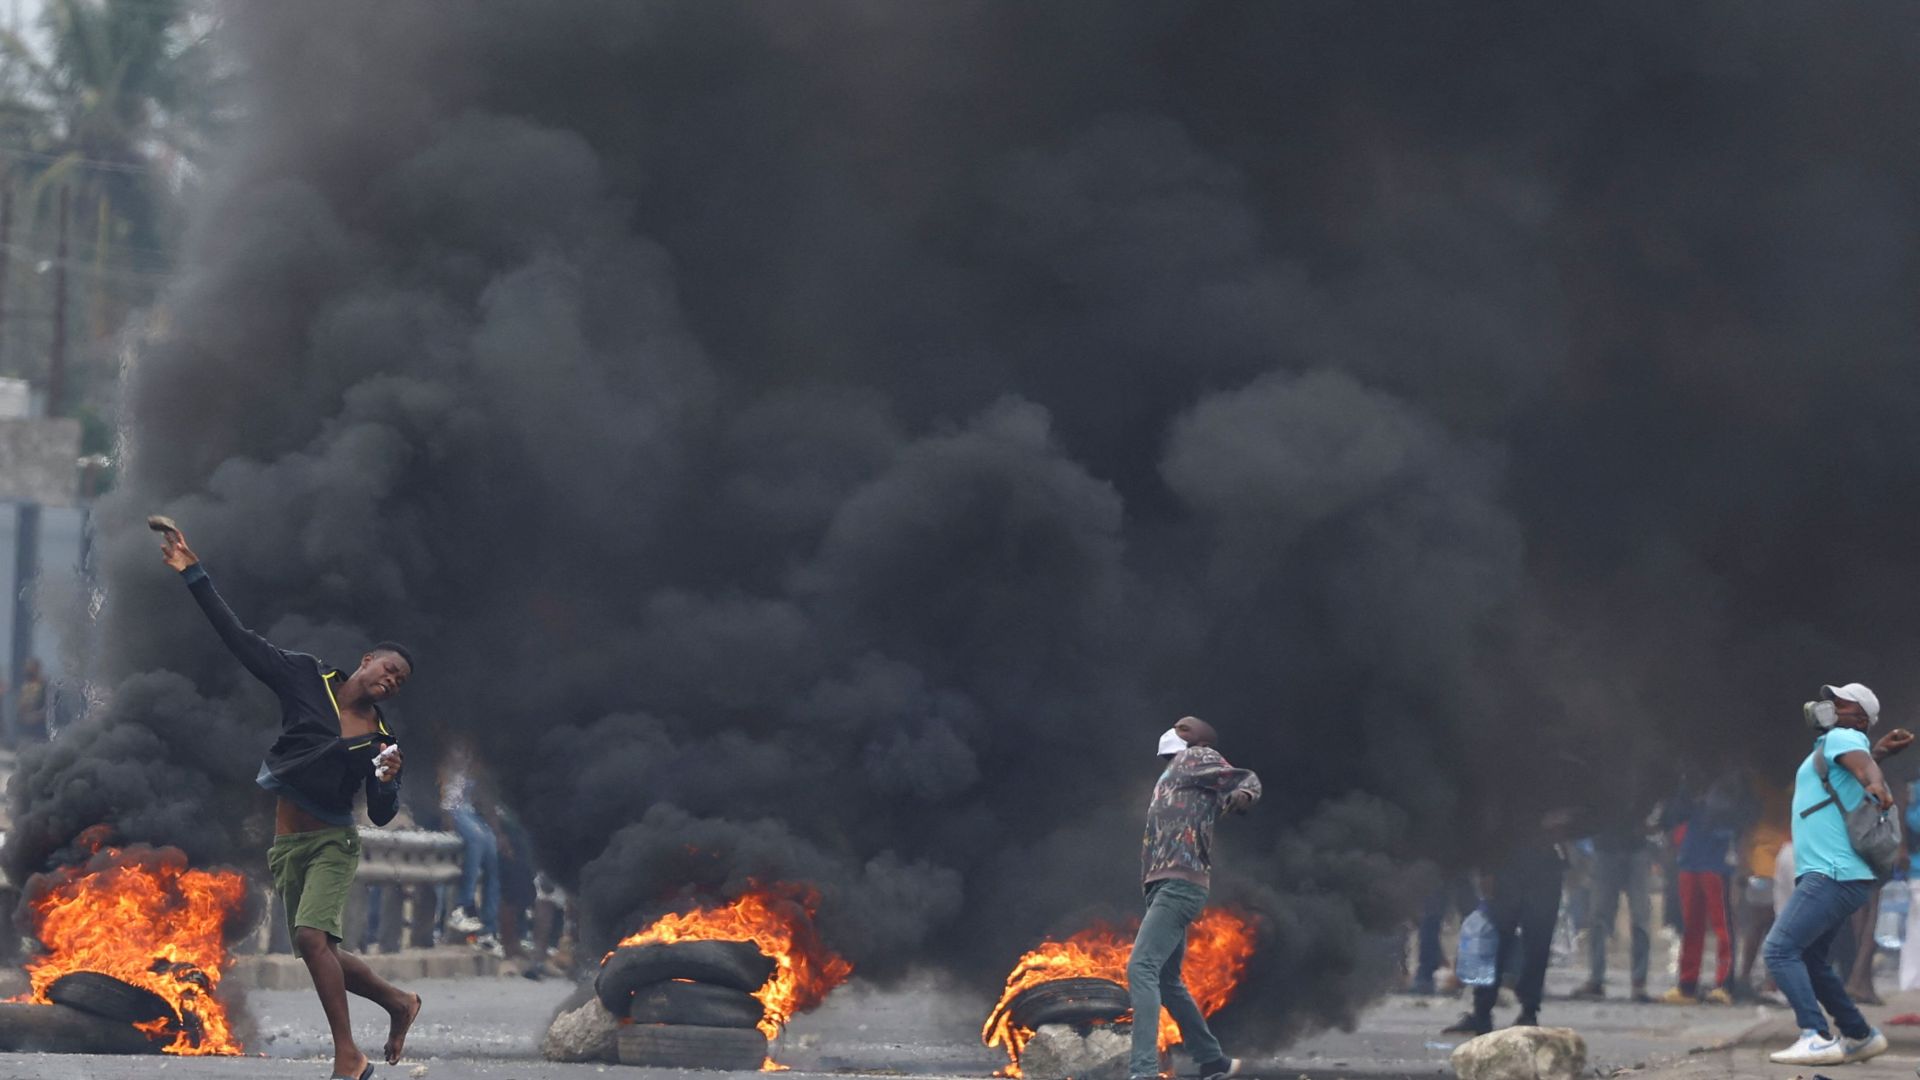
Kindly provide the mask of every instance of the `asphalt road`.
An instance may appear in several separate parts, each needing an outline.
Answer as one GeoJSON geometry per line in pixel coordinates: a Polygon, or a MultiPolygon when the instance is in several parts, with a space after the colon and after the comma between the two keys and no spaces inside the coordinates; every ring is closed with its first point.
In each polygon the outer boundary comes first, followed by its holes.
{"type": "MultiPolygon", "coordinates": [[[[947,991],[930,982],[882,991],[856,982],[838,991],[820,1011],[798,1018],[775,1049],[778,1059],[795,1067],[785,1080],[853,1074],[988,1077],[1002,1060],[978,1042],[978,1026],[988,1004],[976,994],[947,991]]],[[[378,1070],[381,1077],[432,1077],[436,1080],[622,1077],[688,1080],[689,1073],[599,1065],[559,1065],[538,1060],[538,1043],[551,1014],[572,988],[555,982],[477,978],[416,983],[427,1002],[402,1066],[378,1070]]],[[[1605,1075],[1621,1068],[1697,1080],[1733,1072],[1751,1075],[1752,1053],[1691,1054],[1695,1049],[1732,1040],[1778,1010],[1571,1002],[1550,996],[1561,981],[1556,972],[1543,1020],[1579,1029],[1589,1042],[1591,1062],[1605,1075]]],[[[318,1003],[305,991],[256,991],[249,1000],[257,1029],[249,1047],[261,1055],[235,1059],[115,1058],[45,1055],[0,1055],[0,1080],[116,1080],[120,1078],[325,1078],[328,1047],[318,1003]]],[[[1459,1012],[1461,1001],[1394,996],[1371,1008],[1355,1033],[1325,1032],[1276,1054],[1251,1053],[1254,1075],[1276,1080],[1448,1076],[1447,1056],[1459,1037],[1437,1034],[1459,1012]]],[[[368,1008],[358,1013],[363,1048],[376,1049],[384,1039],[384,1018],[368,1008]]],[[[1875,1075],[1912,1075],[1912,1051],[1878,1064],[1875,1075]]],[[[1868,1080],[1864,1070],[1853,1066],[1848,1076],[1868,1080]]]]}

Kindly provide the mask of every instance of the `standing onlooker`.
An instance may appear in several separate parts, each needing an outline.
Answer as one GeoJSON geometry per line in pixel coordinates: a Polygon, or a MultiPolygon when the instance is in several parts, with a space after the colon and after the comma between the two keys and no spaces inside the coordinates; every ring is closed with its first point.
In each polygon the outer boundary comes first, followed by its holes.
{"type": "MultiPolygon", "coordinates": [[[[1909,859],[1908,879],[1906,885],[1910,895],[1904,942],[1901,951],[1898,988],[1903,991],[1920,989],[1920,850],[1912,850],[1909,859]]],[[[1910,782],[1908,803],[1905,813],[1905,823],[1910,838],[1920,834],[1920,779],[1910,782]]]]}
{"type": "Polygon", "coordinates": [[[457,934],[477,934],[474,945],[491,952],[501,952],[498,936],[498,916],[501,881],[498,840],[475,805],[475,764],[467,747],[458,745],[444,758],[441,773],[441,808],[453,830],[460,835],[464,845],[461,880],[456,902],[447,916],[447,926],[457,934]],[[473,914],[477,889],[479,893],[478,915],[473,914]]]}
{"type": "Polygon", "coordinates": [[[1724,780],[1699,796],[1684,792],[1669,802],[1665,824],[1678,826],[1679,840],[1675,857],[1681,899],[1683,932],[1677,984],[1662,997],[1669,1004],[1689,1004],[1702,1001],[1729,1005],[1733,952],[1727,917],[1728,907],[1726,891],[1728,860],[1736,830],[1738,802],[1724,780]],[[1699,984],[1706,932],[1710,928],[1714,934],[1716,962],[1714,987],[1702,996],[1699,984]]]}
{"type": "Polygon", "coordinates": [[[1515,1026],[1537,1026],[1554,930],[1559,915],[1565,863],[1558,845],[1565,833],[1566,813],[1558,811],[1549,814],[1515,843],[1486,886],[1488,910],[1499,936],[1499,950],[1493,984],[1474,987],[1473,1008],[1442,1033],[1483,1034],[1492,1029],[1492,1011],[1497,1001],[1500,986],[1511,965],[1510,957],[1518,937],[1520,956],[1518,976],[1514,988],[1521,1010],[1515,1021],[1515,1026]]]}
{"type": "Polygon", "coordinates": [[[1424,901],[1417,935],[1418,953],[1416,970],[1409,984],[1409,992],[1418,995],[1430,995],[1439,991],[1435,981],[1438,970],[1446,964],[1445,950],[1441,939],[1444,923],[1451,912],[1458,911],[1462,919],[1477,906],[1478,899],[1470,881],[1458,874],[1431,892],[1424,901]]]}
{"type": "Polygon", "coordinates": [[[1894,804],[1877,761],[1912,744],[1913,734],[1897,728],[1870,747],[1866,734],[1881,710],[1876,695],[1861,683],[1822,687],[1820,701],[1807,705],[1808,719],[1823,731],[1796,772],[1792,806],[1792,848],[1798,876],[1792,896],[1778,915],[1762,949],[1770,972],[1794,1011],[1801,1035],[1793,1045],[1769,1056],[1775,1064],[1828,1065],[1867,1060],[1887,1051],[1888,1040],[1860,1014],[1830,962],[1829,951],[1839,930],[1869,897],[1877,876],[1853,847],[1844,815],[1868,798],[1883,808],[1894,804]],[[1827,767],[1824,781],[1815,760],[1823,757],[1827,767]],[[1832,1034],[1826,1015],[1839,1027],[1839,1038],[1832,1034]]]}
{"type": "Polygon", "coordinates": [[[1560,846],[1566,866],[1560,928],[1564,935],[1564,944],[1555,949],[1555,957],[1570,957],[1581,948],[1582,943],[1589,940],[1595,848],[1590,838],[1581,837],[1560,846]]]}
{"type": "Polygon", "coordinates": [[[569,939],[568,922],[569,899],[565,891],[543,871],[535,874],[536,899],[532,918],[532,958],[537,966],[528,970],[528,977],[563,976],[569,961],[562,951],[569,939]]]}
{"type": "Polygon", "coordinates": [[[1776,855],[1773,883],[1773,897],[1776,923],[1780,913],[1784,912],[1794,890],[1797,877],[1795,854],[1792,840],[1782,844],[1776,855]]]}
{"type": "Polygon", "coordinates": [[[1624,807],[1593,834],[1594,858],[1590,911],[1588,981],[1573,991],[1574,998],[1604,998],[1609,940],[1616,923],[1621,894],[1626,897],[1631,938],[1630,951],[1630,997],[1636,1003],[1651,1000],[1647,992],[1651,919],[1650,883],[1654,858],[1644,824],[1631,807],[1624,807]]]}
{"type": "Polygon", "coordinates": [[[1736,999],[1754,996],[1753,970],[1763,938],[1770,928],[1777,912],[1775,878],[1780,855],[1788,837],[1789,800],[1786,790],[1765,783],[1756,776],[1749,786],[1759,809],[1746,838],[1745,849],[1746,876],[1737,906],[1737,962],[1733,991],[1736,999]]]}
{"type": "MultiPolygon", "coordinates": [[[[533,909],[537,900],[536,875],[531,838],[509,807],[497,804],[493,823],[498,839],[502,902],[499,911],[500,935],[505,956],[511,960],[523,960],[525,952],[525,942],[533,909]]],[[[531,962],[522,966],[523,973],[537,965],[541,957],[536,955],[531,962]]]]}
{"type": "Polygon", "coordinates": [[[23,743],[45,741],[47,737],[47,684],[41,661],[36,657],[29,657],[23,663],[17,698],[19,740],[23,743]]]}

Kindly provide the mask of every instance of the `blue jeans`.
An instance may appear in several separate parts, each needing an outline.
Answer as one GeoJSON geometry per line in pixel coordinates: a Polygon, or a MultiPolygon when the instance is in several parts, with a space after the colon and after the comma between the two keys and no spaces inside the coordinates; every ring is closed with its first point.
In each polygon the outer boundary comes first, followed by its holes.
{"type": "Polygon", "coordinates": [[[475,914],[482,924],[481,934],[496,935],[498,931],[498,913],[500,902],[500,867],[496,837],[484,820],[472,809],[448,811],[453,826],[465,844],[460,892],[456,902],[462,907],[470,908],[474,903],[475,891],[484,870],[484,891],[475,914]]]}
{"type": "Polygon", "coordinates": [[[1872,1029],[1845,991],[1844,984],[1829,961],[1829,948],[1852,914],[1869,899],[1874,881],[1836,881],[1816,872],[1801,875],[1786,905],[1778,915],[1762,946],[1768,971],[1793,1009],[1798,1027],[1831,1036],[1822,1005],[1846,1037],[1857,1039],[1870,1036],[1872,1029]]]}
{"type": "Polygon", "coordinates": [[[1202,1068],[1225,1056],[1184,982],[1182,969],[1188,926],[1202,913],[1208,890],[1185,880],[1171,879],[1152,882],[1146,891],[1147,905],[1132,951],[1127,971],[1133,1018],[1130,1077],[1155,1077],[1159,1074],[1158,1019],[1163,1005],[1177,1025],[1188,1051],[1202,1068]]]}

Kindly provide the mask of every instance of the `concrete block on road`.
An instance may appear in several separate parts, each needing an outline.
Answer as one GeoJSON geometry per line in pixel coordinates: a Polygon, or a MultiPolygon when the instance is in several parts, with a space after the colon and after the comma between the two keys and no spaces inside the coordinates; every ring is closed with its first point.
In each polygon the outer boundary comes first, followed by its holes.
{"type": "Polygon", "coordinates": [[[1451,1064],[1459,1080],[1577,1080],[1586,1070],[1587,1046],[1578,1032],[1565,1028],[1515,1027],[1500,1030],[1474,1038],[1455,1048],[1451,1056],[1451,1064]]]}

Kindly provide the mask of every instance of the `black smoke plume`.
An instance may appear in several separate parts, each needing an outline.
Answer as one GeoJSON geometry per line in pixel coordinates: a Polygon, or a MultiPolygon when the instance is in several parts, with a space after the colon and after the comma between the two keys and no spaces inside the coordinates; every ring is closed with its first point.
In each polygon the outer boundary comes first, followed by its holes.
{"type": "Polygon", "coordinates": [[[1920,534],[1915,234],[1920,12],[1890,4],[1820,14],[1789,3],[1613,4],[1572,11],[1519,4],[650,3],[633,0],[342,0],[229,6],[225,30],[244,90],[232,152],[195,210],[186,261],[127,377],[125,481],[97,517],[106,591],[96,663],[112,701],[25,764],[7,856],[17,881],[95,822],[208,859],[257,860],[262,804],[248,784],[273,716],[158,561],[141,515],[177,516],[235,607],[278,642],[345,661],[378,636],[414,643],[421,661],[400,721],[422,748],[456,733],[475,739],[603,945],[690,885],[720,892],[775,874],[818,884],[828,936],[869,974],[934,961],[991,987],[1035,936],[1136,902],[1135,854],[1155,735],[1185,712],[1214,721],[1230,758],[1265,774],[1266,803],[1223,828],[1216,895],[1258,908],[1268,928],[1250,994],[1225,1017],[1267,1034],[1349,1019],[1391,965],[1382,946],[1435,864],[1488,859],[1550,806],[1618,804],[1650,762],[1757,763],[1783,776],[1800,702],[1821,681],[1863,678],[1900,714],[1920,691],[1905,671],[1920,534]]]}

